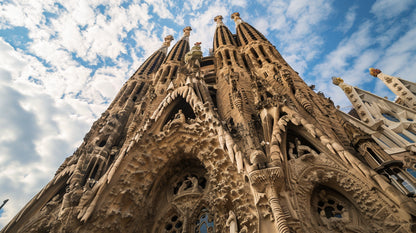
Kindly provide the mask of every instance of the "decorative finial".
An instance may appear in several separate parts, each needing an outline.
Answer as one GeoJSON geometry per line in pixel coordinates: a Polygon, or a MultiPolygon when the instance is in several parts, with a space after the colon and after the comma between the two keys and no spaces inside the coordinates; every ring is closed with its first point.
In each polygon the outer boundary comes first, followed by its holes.
{"type": "Polygon", "coordinates": [[[219,26],[223,26],[224,24],[222,20],[223,20],[223,16],[221,15],[219,15],[215,17],[214,20],[217,24],[217,28],[219,26]]]}
{"type": "Polygon", "coordinates": [[[185,54],[185,58],[184,60],[187,65],[190,62],[188,61],[195,60],[193,61],[201,59],[203,54],[201,50],[201,42],[196,42],[189,52],[185,54]]]}
{"type": "Polygon", "coordinates": [[[165,37],[164,40],[163,47],[169,47],[172,40],[174,40],[174,37],[171,35],[169,35],[165,37]]]}
{"type": "Polygon", "coordinates": [[[236,25],[237,25],[243,22],[240,17],[240,16],[239,12],[235,12],[231,15],[231,19],[232,19],[234,20],[236,25]]]}
{"type": "Polygon", "coordinates": [[[381,73],[381,70],[373,68],[371,68],[369,69],[370,75],[371,75],[375,77],[377,77],[377,75],[381,73]]]}
{"type": "Polygon", "coordinates": [[[193,29],[189,26],[188,26],[183,29],[184,35],[184,37],[189,37],[190,35],[190,31],[193,29]]]}
{"type": "Polygon", "coordinates": [[[332,77],[332,82],[333,84],[338,86],[340,84],[344,82],[344,80],[342,78],[338,77],[332,77]]]}

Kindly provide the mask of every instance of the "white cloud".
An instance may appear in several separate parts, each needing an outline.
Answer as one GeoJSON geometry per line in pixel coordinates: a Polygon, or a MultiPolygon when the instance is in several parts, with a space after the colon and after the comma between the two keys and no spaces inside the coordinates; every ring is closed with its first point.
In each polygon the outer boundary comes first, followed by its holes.
{"type": "Polygon", "coordinates": [[[411,8],[411,6],[415,4],[416,3],[412,0],[402,0],[398,1],[394,0],[376,0],[376,1],[372,6],[370,12],[374,14],[380,19],[390,19],[397,16],[403,12],[411,8]]]}
{"type": "Polygon", "coordinates": [[[350,30],[354,23],[356,18],[356,11],[358,7],[357,5],[353,5],[353,6],[349,8],[345,16],[345,20],[343,21],[341,25],[338,26],[338,30],[343,31],[341,32],[345,33],[350,30]]]}
{"type": "Polygon", "coordinates": [[[343,72],[347,68],[348,70],[348,59],[351,59],[357,56],[364,50],[375,42],[370,35],[370,31],[372,24],[366,22],[361,25],[360,28],[349,37],[342,40],[336,49],[327,55],[323,63],[320,64],[315,67],[315,73],[321,76],[325,77],[329,77],[335,73],[343,72]]]}

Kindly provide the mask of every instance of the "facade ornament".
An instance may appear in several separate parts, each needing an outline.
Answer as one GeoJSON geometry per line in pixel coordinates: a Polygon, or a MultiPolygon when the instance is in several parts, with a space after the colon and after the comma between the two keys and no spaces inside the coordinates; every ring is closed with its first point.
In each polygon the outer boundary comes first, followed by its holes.
{"type": "MultiPolygon", "coordinates": [[[[185,54],[185,59],[184,59],[186,64],[195,63],[195,61],[199,61],[202,57],[203,54],[201,50],[201,42],[196,42],[189,52],[185,54]]],[[[194,64],[190,64],[192,65],[194,64]]]]}
{"type": "Polygon", "coordinates": [[[379,73],[380,75],[381,71],[381,70],[373,68],[369,68],[369,71],[372,76],[377,77],[379,73]]]}
{"type": "Polygon", "coordinates": [[[192,32],[192,28],[189,26],[188,26],[184,28],[183,31],[184,32],[183,36],[185,37],[189,37],[190,35],[191,30],[192,32]]]}
{"type": "Polygon", "coordinates": [[[239,12],[236,12],[231,15],[231,20],[232,18],[235,22],[236,26],[237,26],[241,23],[243,22],[241,18],[240,19],[240,15],[239,12]]]}
{"type": "Polygon", "coordinates": [[[229,227],[229,232],[232,233],[238,233],[238,230],[237,219],[233,211],[230,210],[229,212],[229,216],[226,222],[226,226],[229,227]]]}
{"type": "Polygon", "coordinates": [[[222,20],[223,20],[223,16],[219,15],[215,17],[214,20],[217,24],[217,27],[222,26],[224,26],[224,24],[222,20]]]}
{"type": "Polygon", "coordinates": [[[169,47],[171,43],[172,40],[173,42],[174,38],[172,35],[169,35],[165,37],[164,40],[163,46],[169,47]]]}
{"type": "Polygon", "coordinates": [[[253,171],[249,173],[250,181],[253,188],[259,193],[266,192],[266,195],[275,220],[274,223],[276,229],[278,233],[290,233],[287,223],[285,215],[280,204],[279,197],[277,190],[281,190],[284,184],[283,171],[281,167],[272,167],[253,171]]]}

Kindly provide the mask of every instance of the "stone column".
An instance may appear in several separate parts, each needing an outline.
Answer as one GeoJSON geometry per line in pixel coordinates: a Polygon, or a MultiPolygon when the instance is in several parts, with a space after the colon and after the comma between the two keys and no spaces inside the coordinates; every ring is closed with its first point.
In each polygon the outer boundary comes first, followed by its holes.
{"type": "Polygon", "coordinates": [[[261,192],[266,192],[266,195],[273,214],[275,227],[278,233],[290,233],[289,229],[287,225],[286,219],[279,202],[278,192],[283,186],[283,171],[281,167],[274,167],[258,170],[252,171],[249,175],[251,184],[256,191],[261,192]]]}

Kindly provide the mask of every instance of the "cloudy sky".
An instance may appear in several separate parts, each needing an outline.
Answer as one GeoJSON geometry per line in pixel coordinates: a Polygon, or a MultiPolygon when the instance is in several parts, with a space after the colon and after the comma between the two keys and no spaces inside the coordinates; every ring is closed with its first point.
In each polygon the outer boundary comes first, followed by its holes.
{"type": "Polygon", "coordinates": [[[0,111],[0,205],[4,199],[11,199],[0,212],[0,229],[53,177],[56,170],[66,157],[72,154],[94,121],[106,108],[122,85],[145,59],[150,54],[161,45],[164,36],[171,34],[177,39],[181,37],[183,27],[190,25],[193,29],[190,43],[201,41],[205,55],[211,47],[215,26],[213,19],[216,15],[223,15],[225,24],[235,33],[234,24],[230,18],[231,13],[239,11],[243,20],[260,30],[278,49],[291,66],[298,71],[308,84],[314,84],[344,110],[348,110],[350,105],[340,89],[331,84],[331,76],[340,76],[347,82],[361,88],[393,99],[394,95],[378,80],[370,76],[367,71],[369,67],[376,67],[387,73],[416,82],[416,75],[413,71],[416,67],[416,2],[412,0],[260,0],[256,1],[242,0],[187,0],[183,1],[165,0],[124,1],[120,0],[92,0],[88,1],[64,0],[2,0],[0,4],[0,111]]]}

